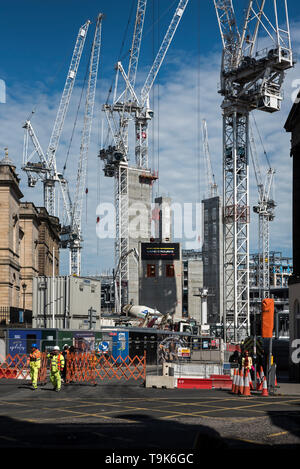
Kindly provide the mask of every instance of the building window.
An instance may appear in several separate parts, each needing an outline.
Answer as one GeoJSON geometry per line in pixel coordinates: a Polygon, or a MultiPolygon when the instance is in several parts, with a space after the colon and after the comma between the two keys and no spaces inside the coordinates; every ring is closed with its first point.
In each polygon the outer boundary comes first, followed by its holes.
{"type": "Polygon", "coordinates": [[[213,221],[212,226],[213,235],[216,235],[217,233],[217,225],[215,221],[214,223],[213,221]]]}
{"type": "Polygon", "coordinates": [[[173,277],[175,276],[174,269],[174,265],[172,264],[167,264],[166,267],[166,277],[173,277]]]}
{"type": "Polygon", "coordinates": [[[147,277],[155,277],[156,275],[156,270],[155,265],[151,264],[147,264],[147,277]]]}

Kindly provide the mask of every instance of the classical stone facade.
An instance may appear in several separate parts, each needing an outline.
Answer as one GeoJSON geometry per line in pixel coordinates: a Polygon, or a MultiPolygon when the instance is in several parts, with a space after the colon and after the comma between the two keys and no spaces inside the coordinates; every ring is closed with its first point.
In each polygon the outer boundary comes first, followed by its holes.
{"type": "Polygon", "coordinates": [[[38,275],[38,253],[39,231],[39,226],[38,213],[33,203],[25,203],[21,203],[19,211],[20,215],[20,226],[22,230],[22,237],[20,241],[20,251],[21,283],[20,308],[32,310],[32,278],[38,275]]]}
{"type": "Polygon", "coordinates": [[[60,227],[58,218],[50,216],[44,207],[36,207],[32,202],[20,202],[23,195],[19,187],[20,180],[17,175],[15,166],[7,155],[0,162],[0,316],[0,320],[7,322],[11,309],[32,309],[32,281],[35,276],[50,276],[59,274],[59,239],[60,227]]]}
{"type": "Polygon", "coordinates": [[[59,219],[48,214],[47,210],[43,207],[37,207],[39,223],[39,237],[38,260],[38,268],[39,276],[53,276],[53,271],[55,276],[59,275],[59,236],[60,230],[59,219]],[[54,263],[54,269],[53,266],[53,261],[54,263]]]}
{"type": "Polygon", "coordinates": [[[16,167],[9,159],[7,154],[0,162],[0,308],[19,307],[20,287],[20,249],[19,244],[23,234],[19,221],[19,210],[20,200],[23,196],[19,186],[19,179],[15,171],[16,167]]]}

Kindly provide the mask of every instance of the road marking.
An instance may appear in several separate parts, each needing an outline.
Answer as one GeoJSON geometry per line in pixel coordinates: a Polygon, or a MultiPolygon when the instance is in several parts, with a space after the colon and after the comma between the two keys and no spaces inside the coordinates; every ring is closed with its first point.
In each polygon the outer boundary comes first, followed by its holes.
{"type": "Polygon", "coordinates": [[[275,433],[268,435],[267,434],[267,438],[268,436],[269,438],[283,435],[291,433],[297,431],[295,432],[299,432],[300,428],[298,427],[296,428],[292,428],[288,431],[286,431],[275,433]]]}
{"type": "Polygon", "coordinates": [[[93,432],[91,433],[102,438],[103,437],[107,438],[108,436],[104,434],[96,432],[93,432]]]}
{"type": "Polygon", "coordinates": [[[236,440],[248,443],[259,445],[264,445],[264,443],[258,441],[246,439],[240,438],[233,438],[236,440]]]}
{"type": "Polygon", "coordinates": [[[290,433],[286,431],[282,432],[276,433],[268,435],[266,436],[269,438],[270,438],[283,435],[290,433]]]}
{"type": "Polygon", "coordinates": [[[0,439],[3,439],[9,441],[15,441],[13,442],[17,441],[17,439],[10,437],[0,435],[0,439]]]}

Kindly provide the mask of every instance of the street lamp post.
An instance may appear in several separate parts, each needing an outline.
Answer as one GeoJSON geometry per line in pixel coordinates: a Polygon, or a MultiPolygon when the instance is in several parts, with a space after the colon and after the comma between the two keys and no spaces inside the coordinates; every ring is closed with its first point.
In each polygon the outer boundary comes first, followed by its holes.
{"type": "Polygon", "coordinates": [[[23,292],[23,309],[25,315],[25,299],[27,284],[25,282],[22,284],[23,292]]]}

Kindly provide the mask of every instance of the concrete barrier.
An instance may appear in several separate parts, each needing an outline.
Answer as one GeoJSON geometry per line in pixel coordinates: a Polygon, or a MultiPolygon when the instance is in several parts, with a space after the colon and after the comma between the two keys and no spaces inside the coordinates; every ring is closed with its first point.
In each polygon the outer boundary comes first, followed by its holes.
{"type": "Polygon", "coordinates": [[[175,387],[175,380],[173,376],[162,376],[148,375],[147,377],[146,375],[145,386],[147,388],[153,388],[151,387],[159,388],[163,388],[174,389],[175,387]]]}
{"type": "Polygon", "coordinates": [[[178,378],[183,377],[188,377],[186,376],[192,377],[209,378],[212,374],[219,375],[223,374],[223,368],[220,364],[216,363],[208,363],[206,364],[176,364],[172,365],[174,368],[174,376],[178,378]]]}

